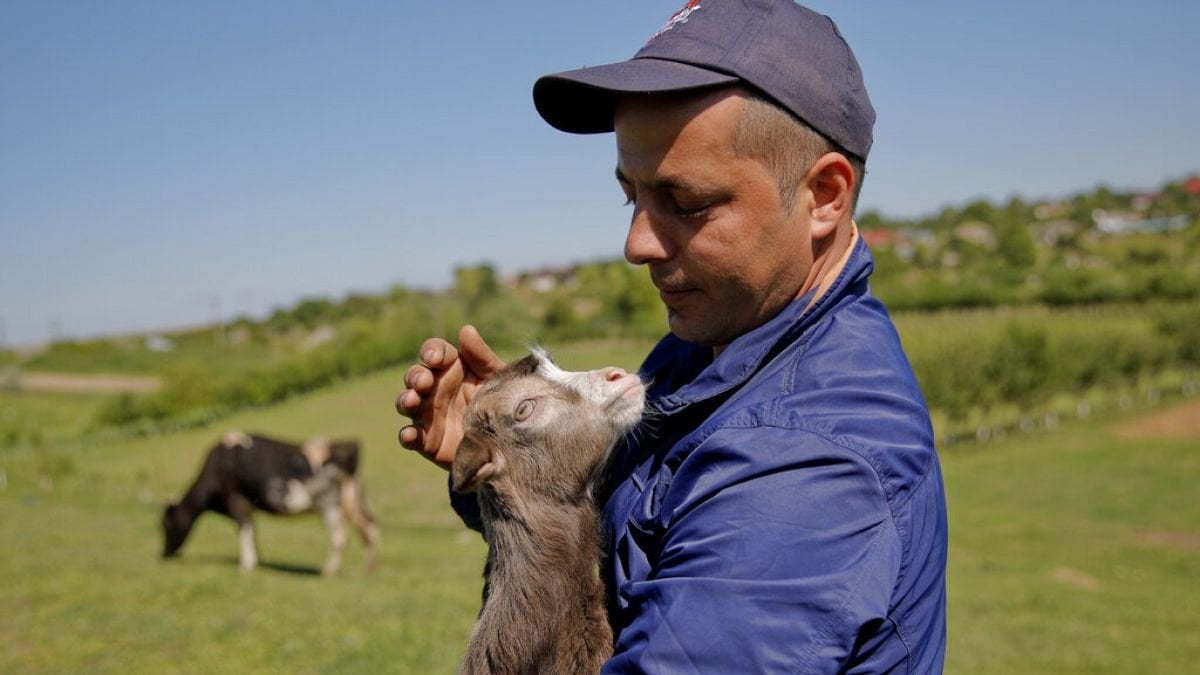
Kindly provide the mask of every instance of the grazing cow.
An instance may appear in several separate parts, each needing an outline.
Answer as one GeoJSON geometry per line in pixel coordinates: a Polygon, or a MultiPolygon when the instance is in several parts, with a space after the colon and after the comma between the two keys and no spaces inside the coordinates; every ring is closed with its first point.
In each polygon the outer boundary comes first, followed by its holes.
{"type": "Polygon", "coordinates": [[[298,445],[262,436],[231,432],[209,451],[199,475],[182,500],[165,508],[162,521],[165,536],[164,557],[176,556],[196,520],[203,511],[214,511],[232,518],[239,526],[240,566],[245,572],[256,568],[258,561],[252,515],[255,508],[283,516],[317,511],[322,516],[330,536],[331,551],[322,571],[326,576],[339,572],[347,537],[342,513],[356,526],[368,549],[367,572],[374,568],[377,558],[379,530],[367,506],[362,483],[358,474],[359,446],[357,441],[314,439],[298,445]]]}

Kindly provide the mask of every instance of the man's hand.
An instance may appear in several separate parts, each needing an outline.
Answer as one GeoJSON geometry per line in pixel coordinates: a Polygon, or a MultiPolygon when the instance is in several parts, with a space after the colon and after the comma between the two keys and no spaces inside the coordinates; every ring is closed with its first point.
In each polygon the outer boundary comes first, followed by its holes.
{"type": "Polygon", "coordinates": [[[432,338],[424,342],[419,353],[422,363],[410,367],[404,378],[406,388],[396,398],[396,408],[399,413],[410,418],[414,424],[402,428],[399,433],[400,445],[418,452],[443,468],[449,469],[464,433],[463,426],[465,410],[483,382],[506,365],[491,349],[473,326],[467,325],[459,331],[459,350],[445,340],[432,338]]]}

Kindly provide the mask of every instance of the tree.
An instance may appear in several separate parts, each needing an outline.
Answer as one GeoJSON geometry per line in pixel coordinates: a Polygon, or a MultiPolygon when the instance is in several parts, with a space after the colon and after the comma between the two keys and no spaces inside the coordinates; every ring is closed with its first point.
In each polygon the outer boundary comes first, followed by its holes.
{"type": "Polygon", "coordinates": [[[1019,270],[1025,270],[1033,266],[1036,261],[1036,245],[1029,227],[1025,221],[1018,220],[1007,214],[994,226],[997,239],[997,252],[1002,261],[1010,267],[1019,270]]]}
{"type": "Polygon", "coordinates": [[[471,267],[457,267],[454,272],[455,284],[455,292],[466,304],[468,311],[472,312],[478,310],[483,303],[497,297],[500,293],[500,284],[494,267],[488,263],[482,263],[471,267]]]}

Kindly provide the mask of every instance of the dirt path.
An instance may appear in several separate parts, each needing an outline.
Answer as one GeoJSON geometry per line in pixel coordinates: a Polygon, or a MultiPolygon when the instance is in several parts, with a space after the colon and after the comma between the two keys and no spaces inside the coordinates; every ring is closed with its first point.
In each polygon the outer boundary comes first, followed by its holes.
{"type": "Polygon", "coordinates": [[[1122,440],[1139,440],[1153,438],[1188,438],[1200,440],[1200,399],[1193,398],[1163,410],[1143,416],[1117,427],[1115,435],[1122,440]]]}
{"type": "Polygon", "coordinates": [[[17,379],[17,387],[23,391],[70,393],[145,393],[157,391],[161,386],[160,378],[149,376],[137,376],[40,372],[24,372],[17,379]]]}

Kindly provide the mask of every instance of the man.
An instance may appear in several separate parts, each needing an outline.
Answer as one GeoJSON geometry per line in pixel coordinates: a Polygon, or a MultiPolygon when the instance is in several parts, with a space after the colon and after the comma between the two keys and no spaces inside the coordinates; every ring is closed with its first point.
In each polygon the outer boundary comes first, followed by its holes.
{"type": "MultiPolygon", "coordinates": [[[[629,262],[646,266],[667,310],[671,330],[642,365],[654,418],[650,429],[616,451],[602,506],[608,537],[604,570],[617,645],[605,672],[940,673],[945,645],[946,511],[928,413],[887,313],[869,291],[870,256],[851,218],[872,138],[874,116],[855,58],[830,20],[786,0],[692,0],[629,61],[542,77],[533,90],[539,113],[558,129],[580,133],[616,131],[617,179],[634,209],[624,251],[629,262]]],[[[429,340],[396,405],[415,422],[400,432],[401,443],[446,467],[461,436],[462,411],[481,381],[504,365],[469,326],[459,336],[461,352],[445,341],[429,340]]],[[[471,504],[456,500],[456,507],[470,523],[471,504]]]]}

